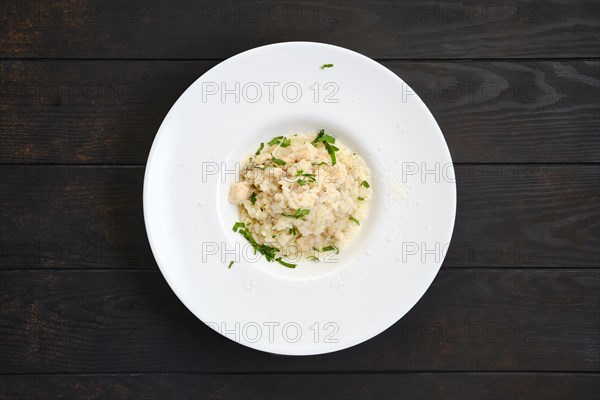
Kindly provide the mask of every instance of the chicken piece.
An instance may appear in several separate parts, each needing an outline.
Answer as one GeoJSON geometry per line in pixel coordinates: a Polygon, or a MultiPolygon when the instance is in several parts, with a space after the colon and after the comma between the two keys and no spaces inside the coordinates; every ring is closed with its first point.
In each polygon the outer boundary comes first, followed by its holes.
{"type": "Polygon", "coordinates": [[[308,143],[300,144],[294,146],[294,151],[292,154],[294,161],[305,160],[312,160],[318,155],[318,151],[312,144],[308,143]]]}
{"type": "Polygon", "coordinates": [[[249,193],[250,189],[244,182],[237,182],[232,184],[230,188],[229,195],[229,201],[233,204],[240,204],[249,197],[249,193]]]}

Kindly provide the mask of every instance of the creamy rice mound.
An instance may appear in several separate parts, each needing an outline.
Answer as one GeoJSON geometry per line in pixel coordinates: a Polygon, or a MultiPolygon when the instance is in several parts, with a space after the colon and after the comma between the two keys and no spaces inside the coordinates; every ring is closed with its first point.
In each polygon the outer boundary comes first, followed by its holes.
{"type": "Polygon", "coordinates": [[[239,207],[240,220],[258,245],[266,245],[278,249],[277,256],[295,260],[308,259],[316,261],[325,253],[338,250],[349,243],[359,230],[367,215],[369,198],[371,194],[370,181],[370,172],[363,158],[330,136],[325,134],[329,140],[312,143],[317,137],[323,137],[323,131],[318,134],[298,134],[285,137],[280,136],[261,146],[258,156],[254,153],[246,159],[241,167],[239,179],[230,186],[229,201],[239,207]],[[335,166],[331,155],[335,148],[335,166]]]}

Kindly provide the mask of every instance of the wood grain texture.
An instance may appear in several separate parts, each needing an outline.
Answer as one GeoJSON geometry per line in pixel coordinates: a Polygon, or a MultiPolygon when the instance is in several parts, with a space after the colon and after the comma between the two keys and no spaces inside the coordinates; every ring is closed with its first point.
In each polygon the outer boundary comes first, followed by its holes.
{"type": "MultiPolygon", "coordinates": [[[[600,221],[600,168],[594,166],[488,165],[462,165],[456,167],[458,200],[457,217],[451,245],[444,263],[444,267],[525,267],[597,268],[600,264],[599,233],[600,221]]],[[[153,268],[155,263],[146,238],[142,210],[143,169],[138,167],[2,166],[0,170],[0,268],[153,268]]],[[[433,174],[426,179],[436,179],[433,174]]]]}
{"type": "Polygon", "coordinates": [[[0,170],[0,202],[1,206],[0,241],[0,265],[9,268],[62,268],[77,267],[100,268],[146,268],[156,266],[146,236],[142,209],[143,169],[136,167],[127,168],[87,167],[3,166],[0,170]]]}
{"type": "MultiPolygon", "coordinates": [[[[11,163],[145,164],[152,141],[163,119],[176,99],[194,80],[217,63],[213,62],[115,61],[1,61],[0,69],[0,162],[11,163]]],[[[455,162],[519,162],[600,162],[600,114],[597,107],[600,102],[600,61],[538,62],[438,62],[432,63],[388,61],[383,64],[401,77],[422,97],[442,128],[455,162]]]]}
{"type": "MultiPolygon", "coordinates": [[[[597,311],[600,304],[600,270],[542,270],[447,269],[441,271],[426,294],[404,318],[382,334],[350,350],[312,357],[277,356],[246,348],[218,334],[195,318],[176,298],[158,271],[0,271],[1,304],[3,319],[0,340],[3,354],[0,373],[215,372],[282,372],[398,371],[564,371],[600,372],[600,320],[597,311]]],[[[274,321],[283,325],[289,321],[274,321]]]]}
{"type": "Polygon", "coordinates": [[[27,400],[70,399],[75,398],[83,400],[154,399],[259,399],[316,400],[368,398],[382,400],[388,399],[403,400],[460,399],[495,400],[518,399],[537,400],[565,400],[569,399],[588,400],[596,399],[600,386],[599,374],[577,374],[551,373],[541,374],[519,373],[433,373],[395,374],[291,374],[223,375],[175,374],[110,374],[88,375],[23,375],[0,378],[0,398],[7,400],[27,400]]]}
{"type": "Polygon", "coordinates": [[[600,392],[600,175],[600,3],[596,0],[489,0],[469,2],[426,0],[258,0],[254,1],[188,0],[10,0],[0,2],[0,165],[0,204],[0,399],[256,398],[267,399],[597,399],[600,392]],[[350,48],[378,60],[407,82],[421,96],[441,126],[457,167],[458,206],[455,233],[444,266],[425,296],[404,318],[380,335],[350,350],[314,357],[283,357],[251,350],[222,337],[200,322],[180,303],[158,271],[145,235],[141,202],[143,167],[159,124],[180,94],[197,78],[223,59],[259,45],[292,40],[320,41],[350,48]]]}
{"type": "Polygon", "coordinates": [[[136,0],[124,1],[102,0],[74,2],[68,0],[52,1],[37,0],[29,2],[3,1],[0,25],[0,57],[140,58],[225,58],[247,49],[274,42],[300,40],[326,42],[347,47],[376,58],[413,58],[540,57],[595,57],[599,55],[598,19],[599,5],[595,0],[559,1],[521,1],[501,0],[476,2],[392,0],[297,0],[293,2],[275,1],[192,1],[136,0]]]}

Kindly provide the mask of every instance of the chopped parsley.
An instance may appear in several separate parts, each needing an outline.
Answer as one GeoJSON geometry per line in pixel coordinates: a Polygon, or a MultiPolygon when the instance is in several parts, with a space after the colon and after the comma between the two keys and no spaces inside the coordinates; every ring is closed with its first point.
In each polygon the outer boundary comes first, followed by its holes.
{"type": "Polygon", "coordinates": [[[335,165],[336,163],[336,159],[335,152],[340,150],[335,146],[331,145],[327,142],[323,142],[327,151],[328,152],[330,156],[332,161],[332,165],[335,165]]]}
{"type": "Polygon", "coordinates": [[[319,68],[322,70],[324,70],[326,68],[331,68],[335,65],[331,64],[324,64],[319,68]]]}
{"type": "Polygon", "coordinates": [[[285,161],[277,158],[273,156],[272,157],[271,161],[279,165],[285,165],[286,163],[285,161]]]}
{"type": "Polygon", "coordinates": [[[284,139],[284,137],[283,136],[279,136],[274,138],[266,144],[268,144],[270,146],[276,145],[281,143],[282,139],[284,139]]]}
{"type": "Polygon", "coordinates": [[[314,144],[321,142],[335,143],[336,139],[329,135],[325,133],[324,129],[321,129],[315,138],[311,143],[314,144]]]}
{"type": "Polygon", "coordinates": [[[295,236],[297,235],[297,231],[295,227],[296,226],[291,226],[293,227],[288,229],[288,234],[295,236]]]}
{"type": "Polygon", "coordinates": [[[360,185],[360,186],[364,186],[366,188],[370,188],[370,186],[368,182],[366,181],[362,181],[360,185]]]}
{"type": "Polygon", "coordinates": [[[238,232],[238,229],[243,228],[245,229],[246,228],[245,223],[241,222],[236,222],[233,227],[233,231],[236,232],[238,232]]]}
{"type": "Polygon", "coordinates": [[[233,227],[233,231],[239,233],[253,246],[255,255],[257,252],[265,256],[267,261],[272,262],[275,258],[275,253],[280,251],[279,249],[271,246],[258,244],[249,231],[246,226],[243,222],[236,222],[233,227]]]}
{"type": "Polygon", "coordinates": [[[290,218],[298,219],[304,216],[309,214],[310,210],[306,209],[299,209],[292,215],[288,215],[284,213],[282,213],[282,215],[290,218]]]}
{"type": "Polygon", "coordinates": [[[352,215],[351,217],[350,215],[349,220],[354,222],[358,225],[360,225],[360,221],[354,217],[352,215]]]}
{"type": "Polygon", "coordinates": [[[325,161],[321,161],[323,162],[315,163],[313,161],[312,165],[315,166],[328,165],[325,161]]]}
{"type": "Polygon", "coordinates": [[[321,129],[318,134],[315,138],[311,143],[314,145],[319,143],[319,142],[323,143],[332,160],[332,165],[336,165],[336,159],[335,152],[340,150],[332,144],[335,143],[336,139],[329,135],[325,133],[324,129],[321,129]]]}
{"type": "Polygon", "coordinates": [[[339,255],[339,248],[337,245],[333,244],[332,245],[326,246],[322,248],[322,252],[324,252],[335,251],[337,255],[338,253],[339,255]]]}
{"type": "Polygon", "coordinates": [[[228,267],[229,269],[233,266],[234,262],[233,260],[229,263],[228,267]]]}
{"type": "Polygon", "coordinates": [[[314,262],[318,262],[320,261],[318,257],[314,256],[309,256],[308,259],[314,262]]]}
{"type": "Polygon", "coordinates": [[[298,179],[296,182],[301,186],[303,186],[307,184],[307,181],[302,179],[298,179]]]}
{"type": "Polygon", "coordinates": [[[270,146],[279,145],[280,143],[281,147],[288,147],[291,145],[291,141],[287,138],[283,136],[277,136],[267,143],[270,146]]]}
{"type": "Polygon", "coordinates": [[[253,192],[251,196],[250,195],[250,200],[253,206],[256,202],[256,192],[253,192]]]}
{"type": "Polygon", "coordinates": [[[364,197],[358,197],[358,199],[357,197],[358,201],[364,201],[365,200],[364,197]]]}
{"type": "Polygon", "coordinates": [[[254,153],[257,155],[259,155],[263,149],[264,147],[264,143],[261,143],[259,149],[254,153]]]}
{"type": "Polygon", "coordinates": [[[302,170],[298,170],[296,173],[296,177],[306,177],[311,182],[315,182],[316,180],[316,175],[308,173],[304,173],[304,171],[302,170]]]}
{"type": "Polygon", "coordinates": [[[292,268],[292,269],[296,267],[296,264],[288,263],[284,261],[283,260],[281,257],[279,257],[275,259],[275,261],[284,266],[288,268],[292,268]]]}

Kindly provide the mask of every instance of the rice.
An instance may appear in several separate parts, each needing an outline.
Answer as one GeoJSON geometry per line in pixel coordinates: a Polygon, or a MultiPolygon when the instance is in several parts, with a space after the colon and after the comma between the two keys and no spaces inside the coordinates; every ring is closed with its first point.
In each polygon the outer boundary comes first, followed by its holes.
{"type": "Polygon", "coordinates": [[[230,186],[229,201],[238,206],[241,221],[257,244],[278,248],[277,255],[295,260],[306,259],[317,260],[321,252],[344,247],[355,237],[367,215],[370,195],[370,172],[363,158],[337,141],[327,144],[323,142],[311,143],[317,134],[298,134],[284,138],[280,136],[264,146],[259,155],[253,154],[244,161],[239,174],[240,179],[230,186]],[[332,165],[332,158],[326,147],[335,148],[336,164],[332,165]]]}

